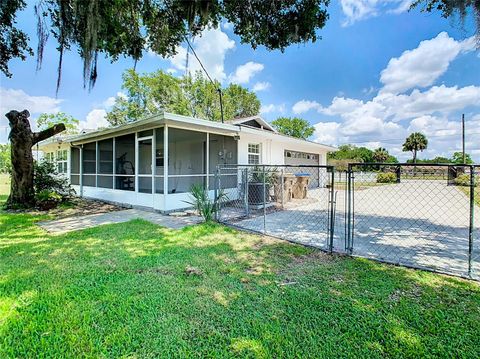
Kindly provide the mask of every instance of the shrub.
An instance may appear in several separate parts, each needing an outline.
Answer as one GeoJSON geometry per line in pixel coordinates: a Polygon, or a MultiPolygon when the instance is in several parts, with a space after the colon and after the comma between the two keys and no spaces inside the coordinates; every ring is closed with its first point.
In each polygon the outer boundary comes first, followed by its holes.
{"type": "Polygon", "coordinates": [[[62,201],[66,199],[75,195],[75,192],[68,182],[67,178],[61,175],[59,175],[54,164],[50,162],[46,161],[36,162],[34,168],[34,189],[37,194],[43,191],[47,191],[54,192],[60,196],[62,201]]]}
{"type": "MultiPolygon", "coordinates": [[[[470,174],[461,174],[454,180],[455,184],[459,186],[470,186],[471,183],[470,174]]],[[[479,179],[476,175],[474,185],[477,186],[479,185],[479,179]]]]}
{"type": "Polygon", "coordinates": [[[219,210],[219,203],[222,199],[226,199],[227,197],[224,192],[220,190],[216,197],[212,200],[209,196],[208,191],[202,185],[194,184],[191,188],[191,193],[192,200],[191,202],[187,201],[186,202],[194,207],[203,218],[207,222],[211,222],[214,218],[215,213],[219,210]]]}
{"type": "Polygon", "coordinates": [[[53,191],[49,190],[42,190],[38,192],[37,192],[35,196],[36,203],[38,207],[42,210],[48,210],[56,207],[62,200],[62,196],[59,194],[53,191]]]}
{"type": "Polygon", "coordinates": [[[397,182],[397,178],[396,174],[389,172],[387,173],[378,173],[376,179],[377,183],[395,183],[397,182]]]}

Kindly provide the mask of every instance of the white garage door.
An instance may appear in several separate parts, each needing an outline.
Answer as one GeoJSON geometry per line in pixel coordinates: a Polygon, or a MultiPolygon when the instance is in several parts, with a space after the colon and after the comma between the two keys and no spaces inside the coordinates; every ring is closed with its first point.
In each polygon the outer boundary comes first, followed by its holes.
{"type": "MultiPolygon", "coordinates": [[[[319,166],[319,155],[310,153],[301,152],[297,151],[285,150],[284,157],[284,163],[287,165],[296,166],[300,165],[311,166],[319,166]]],[[[317,187],[319,184],[319,180],[320,170],[314,167],[306,168],[299,167],[297,168],[292,168],[288,170],[296,174],[308,174],[311,180],[309,185],[312,187],[317,187]]]]}

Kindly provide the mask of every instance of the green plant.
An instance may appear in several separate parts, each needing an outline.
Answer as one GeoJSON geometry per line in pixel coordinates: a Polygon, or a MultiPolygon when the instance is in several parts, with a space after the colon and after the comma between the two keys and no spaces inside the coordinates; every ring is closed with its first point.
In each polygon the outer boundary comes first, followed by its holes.
{"type": "Polygon", "coordinates": [[[271,168],[259,166],[256,166],[249,170],[249,177],[248,181],[251,183],[261,183],[265,182],[268,186],[274,184],[277,176],[277,168],[271,168]]]}
{"type": "Polygon", "coordinates": [[[219,208],[220,201],[227,199],[229,198],[226,195],[223,190],[220,190],[216,196],[212,199],[210,198],[208,190],[203,186],[198,184],[194,184],[191,188],[190,193],[193,201],[185,201],[194,207],[206,222],[210,222],[214,220],[214,217],[217,212],[219,208]]]}
{"type": "Polygon", "coordinates": [[[389,172],[387,173],[378,173],[376,179],[377,183],[394,183],[397,181],[397,177],[396,174],[389,172]]]}
{"type": "Polygon", "coordinates": [[[58,173],[54,164],[45,160],[40,162],[36,162],[34,166],[34,187],[35,193],[39,193],[43,191],[49,191],[54,192],[61,196],[62,201],[75,195],[75,192],[68,182],[67,178],[63,176],[58,173]]]}
{"type": "Polygon", "coordinates": [[[53,191],[47,190],[43,190],[39,192],[35,195],[35,197],[36,201],[41,202],[50,201],[55,202],[59,202],[62,200],[62,196],[57,193],[53,191]]]}
{"type": "MultiPolygon", "coordinates": [[[[467,187],[471,185],[471,181],[470,174],[461,174],[454,180],[455,184],[459,186],[467,186],[467,187]]],[[[474,186],[478,186],[479,184],[479,182],[478,177],[475,177],[474,186]]]]}
{"type": "Polygon", "coordinates": [[[62,196],[54,191],[48,190],[44,189],[46,190],[42,190],[35,194],[35,201],[38,208],[42,210],[48,210],[57,207],[58,205],[62,200],[62,196]]]}

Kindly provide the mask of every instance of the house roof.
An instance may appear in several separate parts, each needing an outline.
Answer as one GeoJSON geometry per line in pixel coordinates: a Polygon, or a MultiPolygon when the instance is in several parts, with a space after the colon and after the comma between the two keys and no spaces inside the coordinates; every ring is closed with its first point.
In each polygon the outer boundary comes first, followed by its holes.
{"type": "Polygon", "coordinates": [[[246,126],[250,127],[257,128],[250,125],[251,122],[254,121],[259,125],[261,129],[266,129],[273,132],[278,133],[278,131],[274,128],[266,121],[261,117],[257,115],[258,116],[252,116],[240,118],[238,118],[226,121],[225,122],[230,124],[242,126],[246,126]]]}
{"type": "Polygon", "coordinates": [[[209,130],[209,132],[234,136],[243,133],[247,133],[257,135],[271,139],[281,139],[285,141],[300,144],[308,144],[313,145],[327,151],[336,151],[335,147],[326,145],[281,134],[276,131],[264,120],[258,116],[237,119],[223,123],[205,120],[187,116],[178,115],[166,112],[163,112],[137,121],[91,132],[87,132],[76,135],[71,135],[59,138],[58,136],[38,143],[40,147],[54,142],[68,142],[73,145],[77,145],[93,141],[99,140],[143,130],[154,128],[160,125],[168,125],[185,127],[189,129],[201,131],[209,130]],[[260,128],[244,125],[244,123],[253,120],[262,125],[260,128]]]}

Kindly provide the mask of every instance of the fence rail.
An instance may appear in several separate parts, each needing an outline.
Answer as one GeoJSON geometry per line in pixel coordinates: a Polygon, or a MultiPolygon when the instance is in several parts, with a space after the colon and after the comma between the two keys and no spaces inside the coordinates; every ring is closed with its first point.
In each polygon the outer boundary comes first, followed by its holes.
{"type": "Polygon", "coordinates": [[[335,171],[334,166],[307,166],[227,165],[219,166],[215,179],[215,190],[225,192],[218,214],[218,220],[225,224],[311,246],[330,252],[338,252],[411,267],[452,274],[465,277],[480,279],[480,224],[478,214],[480,207],[480,166],[440,164],[409,164],[351,163],[346,171],[335,171]]]}

